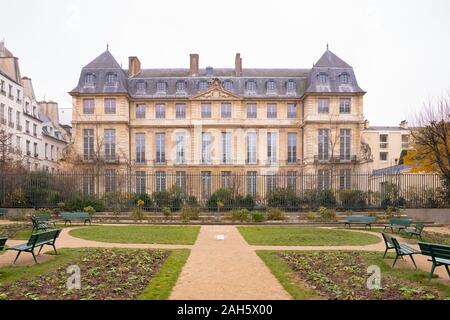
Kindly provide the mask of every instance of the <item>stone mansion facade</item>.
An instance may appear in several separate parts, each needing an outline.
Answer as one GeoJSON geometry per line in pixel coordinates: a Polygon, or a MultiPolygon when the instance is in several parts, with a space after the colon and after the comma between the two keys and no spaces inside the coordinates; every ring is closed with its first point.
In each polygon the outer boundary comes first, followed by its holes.
{"type": "Polygon", "coordinates": [[[330,174],[340,175],[344,184],[349,173],[364,171],[368,160],[362,151],[363,111],[363,97],[365,93],[358,85],[353,68],[328,49],[311,69],[247,69],[242,67],[242,58],[237,53],[234,68],[200,68],[198,54],[190,54],[190,67],[185,69],[142,69],[138,57],[130,57],[128,69],[123,69],[108,50],[103,53],[83,68],[77,85],[70,93],[73,98],[73,145],[79,157],[81,170],[90,170],[95,163],[101,162],[106,173],[129,172],[138,175],[155,174],[161,181],[168,175],[182,177],[189,173],[203,176],[260,175],[313,173],[323,178],[322,184],[326,183],[330,174]]]}

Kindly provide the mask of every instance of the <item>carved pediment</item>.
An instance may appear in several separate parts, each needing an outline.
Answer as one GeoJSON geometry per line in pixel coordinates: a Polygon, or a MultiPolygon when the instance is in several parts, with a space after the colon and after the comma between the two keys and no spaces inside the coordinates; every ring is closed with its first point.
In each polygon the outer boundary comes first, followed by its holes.
{"type": "Polygon", "coordinates": [[[239,96],[233,93],[224,89],[222,83],[223,82],[216,78],[209,83],[209,89],[204,92],[198,94],[192,97],[191,100],[239,100],[243,99],[239,96]]]}

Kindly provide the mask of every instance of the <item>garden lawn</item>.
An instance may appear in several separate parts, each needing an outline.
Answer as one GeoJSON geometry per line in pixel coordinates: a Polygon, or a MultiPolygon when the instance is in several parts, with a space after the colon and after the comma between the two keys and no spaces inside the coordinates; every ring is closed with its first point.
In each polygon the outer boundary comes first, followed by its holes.
{"type": "Polygon", "coordinates": [[[81,300],[99,299],[103,300],[120,299],[167,299],[189,254],[189,250],[112,249],[65,249],[59,250],[59,255],[53,259],[42,264],[29,266],[0,268],[0,300],[15,300],[30,299],[35,300],[72,299],[81,300]],[[81,289],[77,290],[68,290],[66,285],[68,277],[67,268],[71,265],[76,265],[80,267],[81,289]]]}
{"type": "Polygon", "coordinates": [[[396,268],[392,269],[388,263],[392,263],[391,259],[384,260],[380,252],[325,251],[276,251],[259,251],[258,254],[287,291],[291,294],[294,299],[304,299],[320,297],[324,299],[353,300],[415,300],[450,299],[450,286],[434,280],[428,282],[428,273],[420,270],[396,268]],[[366,268],[371,265],[379,266],[381,271],[381,289],[367,289],[367,282],[369,275],[366,268]]]}
{"type": "Polygon", "coordinates": [[[194,226],[91,226],[72,230],[70,231],[70,235],[83,239],[103,242],[120,243],[158,244],[184,244],[189,245],[194,243],[199,233],[200,227],[194,226]]]}
{"type": "MultiPolygon", "coordinates": [[[[28,240],[32,234],[32,230],[33,228],[31,223],[13,223],[15,224],[0,225],[0,236],[6,236],[10,239],[17,240],[28,240]]],[[[56,228],[61,229],[65,227],[63,224],[56,224],[56,228]]],[[[50,224],[51,228],[53,228],[53,224],[50,224]]]]}
{"type": "Polygon", "coordinates": [[[377,243],[381,241],[381,239],[373,235],[365,233],[343,230],[319,228],[271,226],[269,227],[237,227],[242,235],[250,245],[263,245],[286,246],[329,246],[352,245],[367,245],[377,243]]]}

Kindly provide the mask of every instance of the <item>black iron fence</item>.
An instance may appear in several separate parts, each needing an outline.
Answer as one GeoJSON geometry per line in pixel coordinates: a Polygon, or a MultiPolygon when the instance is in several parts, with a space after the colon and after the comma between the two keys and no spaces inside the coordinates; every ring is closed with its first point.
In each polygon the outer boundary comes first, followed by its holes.
{"type": "Polygon", "coordinates": [[[177,211],[184,206],[198,206],[208,210],[224,210],[234,208],[262,209],[269,207],[277,207],[285,210],[296,211],[312,210],[322,206],[343,209],[359,209],[384,208],[389,206],[419,208],[450,207],[449,190],[438,174],[406,174],[384,175],[362,174],[283,174],[261,175],[250,172],[242,175],[227,173],[216,175],[206,172],[199,174],[188,174],[184,172],[169,174],[162,172],[151,174],[141,173],[123,174],[105,172],[101,174],[72,173],[68,174],[50,174],[43,172],[29,172],[21,174],[5,174],[0,177],[0,207],[17,207],[54,208],[59,206],[69,210],[80,210],[89,205],[100,211],[128,210],[136,207],[137,200],[143,200],[145,210],[160,210],[165,206],[177,211]]]}

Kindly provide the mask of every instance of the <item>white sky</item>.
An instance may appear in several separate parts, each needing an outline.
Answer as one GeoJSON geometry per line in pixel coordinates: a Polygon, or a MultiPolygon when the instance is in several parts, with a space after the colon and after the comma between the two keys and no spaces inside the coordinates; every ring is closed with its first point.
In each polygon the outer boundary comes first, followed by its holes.
{"type": "Polygon", "coordinates": [[[200,53],[200,66],[234,67],[234,54],[241,52],[244,67],[310,68],[321,56],[328,42],[332,51],[354,67],[359,84],[367,93],[365,97],[365,115],[373,125],[395,125],[406,118],[428,98],[442,95],[450,90],[450,0],[415,1],[325,0],[318,1],[280,0],[175,1],[101,0],[81,1],[45,0],[35,1],[18,0],[14,1],[0,0],[0,38],[5,38],[6,45],[20,60],[22,75],[32,77],[37,98],[59,101],[61,107],[71,107],[71,100],[67,92],[76,86],[81,68],[105,50],[107,41],[115,58],[126,67],[129,55],[138,55],[144,68],[175,67],[189,67],[189,53],[200,53]]]}

